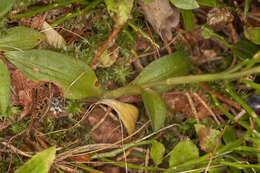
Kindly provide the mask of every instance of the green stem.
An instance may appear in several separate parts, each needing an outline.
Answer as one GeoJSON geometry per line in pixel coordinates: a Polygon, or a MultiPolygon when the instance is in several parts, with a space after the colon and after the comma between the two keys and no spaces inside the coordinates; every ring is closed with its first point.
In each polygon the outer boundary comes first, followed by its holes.
{"type": "Polygon", "coordinates": [[[230,74],[225,72],[214,74],[209,74],[195,75],[185,76],[170,78],[166,80],[151,82],[146,83],[139,86],[133,85],[129,85],[125,87],[119,88],[115,90],[107,91],[105,92],[103,97],[106,98],[117,98],[123,96],[127,96],[136,94],[140,94],[141,90],[140,88],[149,88],[157,86],[168,86],[180,84],[194,83],[210,81],[217,80],[227,80],[227,79],[231,80],[255,73],[260,73],[260,67],[256,67],[245,71],[233,73],[230,74]]]}
{"type": "MultiPolygon", "coordinates": [[[[26,13],[20,14],[13,16],[11,16],[11,18],[16,19],[20,19],[26,17],[31,17],[43,12],[56,8],[62,7],[68,5],[72,3],[78,2],[79,0],[69,0],[64,2],[58,3],[56,3],[49,5],[46,6],[38,9],[36,10],[31,11],[26,13]]],[[[81,1],[83,0],[80,0],[81,1]]]]}
{"type": "Polygon", "coordinates": [[[258,126],[259,128],[260,126],[260,120],[258,116],[251,107],[250,107],[236,94],[228,84],[226,80],[224,84],[226,89],[226,90],[234,99],[236,101],[242,106],[253,119],[255,119],[256,123],[258,126]]]}
{"type": "Polygon", "coordinates": [[[239,169],[250,168],[255,168],[260,169],[260,165],[256,164],[242,164],[230,162],[224,161],[220,161],[219,163],[227,166],[234,167],[239,169]]]}
{"type": "Polygon", "coordinates": [[[119,149],[114,150],[110,152],[105,153],[95,154],[91,156],[91,159],[101,158],[108,157],[114,157],[118,154],[122,153],[123,151],[128,149],[132,147],[135,147],[143,145],[152,144],[152,140],[146,140],[148,141],[144,141],[137,143],[132,143],[124,145],[124,147],[119,149]]]}
{"type": "Polygon", "coordinates": [[[111,164],[119,167],[123,167],[125,168],[126,166],[130,168],[138,169],[142,170],[146,170],[155,171],[162,170],[164,169],[156,167],[144,166],[140,166],[129,163],[125,164],[127,163],[117,162],[115,162],[111,160],[104,158],[99,158],[103,161],[105,161],[111,163],[111,164]]]}
{"type": "Polygon", "coordinates": [[[96,0],[92,2],[86,7],[82,10],[75,13],[69,13],[63,17],[62,17],[50,25],[53,27],[57,26],[60,23],[68,19],[73,18],[82,14],[89,12],[92,8],[96,7],[99,3],[103,1],[104,0],[96,0]]]}

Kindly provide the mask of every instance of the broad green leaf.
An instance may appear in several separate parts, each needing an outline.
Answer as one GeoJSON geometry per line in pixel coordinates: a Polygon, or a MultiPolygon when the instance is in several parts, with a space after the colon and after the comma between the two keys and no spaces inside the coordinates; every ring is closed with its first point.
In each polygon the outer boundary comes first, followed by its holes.
{"type": "Polygon", "coordinates": [[[164,154],[165,152],[165,148],[163,144],[155,140],[154,140],[152,144],[152,146],[150,154],[151,157],[156,166],[157,166],[162,163],[164,154]]]}
{"type": "Polygon", "coordinates": [[[134,132],[135,128],[135,125],[138,118],[138,113],[139,115],[138,109],[134,106],[130,104],[125,103],[112,99],[103,99],[99,101],[98,100],[97,104],[103,104],[107,105],[111,107],[115,110],[122,121],[127,130],[128,134],[130,135],[134,132]]]}
{"type": "Polygon", "coordinates": [[[211,7],[215,7],[217,4],[216,0],[197,0],[197,1],[199,4],[211,7]]]}
{"type": "Polygon", "coordinates": [[[0,0],[0,18],[4,16],[12,7],[15,1],[16,0],[0,0]]]}
{"type": "Polygon", "coordinates": [[[56,154],[56,149],[55,147],[51,147],[39,153],[34,156],[29,160],[21,167],[17,170],[16,169],[15,173],[48,173],[51,165],[53,162],[55,158],[56,154]]]}
{"type": "Polygon", "coordinates": [[[185,27],[187,31],[191,30],[194,22],[194,13],[193,15],[192,10],[181,10],[181,12],[183,19],[185,27]]]}
{"type": "Polygon", "coordinates": [[[254,43],[258,45],[260,45],[260,27],[249,27],[245,29],[245,34],[246,38],[250,40],[254,43]]]}
{"type": "Polygon", "coordinates": [[[232,50],[235,55],[242,60],[247,59],[247,58],[250,59],[257,53],[259,49],[256,45],[251,42],[247,40],[240,40],[240,41],[232,45],[232,50]]]}
{"type": "Polygon", "coordinates": [[[107,9],[111,17],[113,17],[116,23],[116,25],[121,25],[125,23],[128,19],[130,16],[133,5],[134,0],[104,0],[106,4],[107,9]]]}
{"type": "Polygon", "coordinates": [[[211,152],[219,145],[221,141],[219,139],[220,131],[213,129],[209,128],[211,127],[206,127],[205,125],[199,124],[195,124],[195,128],[196,132],[199,137],[200,141],[200,146],[203,151],[207,152],[211,152]]]}
{"type": "Polygon", "coordinates": [[[0,51],[17,50],[21,50],[29,49],[33,48],[43,41],[45,38],[43,34],[37,31],[30,28],[24,27],[19,27],[14,27],[9,29],[5,32],[1,33],[0,40],[0,51]]]}
{"type": "MultiPolygon", "coordinates": [[[[187,74],[190,72],[191,68],[191,60],[189,56],[183,51],[176,51],[176,52],[165,56],[160,58],[159,59],[154,61],[144,68],[142,71],[130,84],[139,85],[145,83],[154,81],[165,80],[171,77],[188,75],[187,74]]],[[[155,90],[161,92],[171,89],[174,86],[170,87],[160,86],[158,87],[154,87],[155,90]]]]}
{"type": "Polygon", "coordinates": [[[148,88],[147,88],[143,90],[142,89],[141,94],[144,104],[146,110],[152,125],[154,131],[156,131],[163,127],[166,116],[166,113],[167,109],[165,104],[163,100],[159,94],[153,90],[148,88]]]}
{"type": "Polygon", "coordinates": [[[93,70],[86,64],[82,61],[78,59],[59,53],[53,51],[43,50],[28,50],[26,51],[10,51],[5,53],[6,58],[14,64],[18,68],[28,77],[37,82],[40,81],[51,81],[57,84],[62,87],[65,93],[65,97],[72,99],[81,99],[89,97],[101,97],[103,90],[102,86],[99,85],[97,78],[93,70]]]}
{"type": "Polygon", "coordinates": [[[9,104],[10,94],[10,85],[11,85],[9,72],[7,67],[4,63],[0,57],[0,115],[4,115],[5,114],[9,104]]]}
{"type": "Polygon", "coordinates": [[[174,5],[178,8],[183,9],[189,10],[199,8],[199,5],[196,0],[170,0],[173,4],[174,5]]]}
{"type": "Polygon", "coordinates": [[[225,143],[226,144],[230,143],[236,140],[237,139],[236,132],[235,128],[232,126],[230,126],[226,128],[224,134],[223,135],[223,139],[225,143]]]}
{"type": "Polygon", "coordinates": [[[179,142],[174,148],[170,155],[170,161],[169,159],[170,167],[178,165],[186,162],[192,160],[199,158],[199,151],[197,147],[190,139],[186,139],[186,140],[179,142]]]}

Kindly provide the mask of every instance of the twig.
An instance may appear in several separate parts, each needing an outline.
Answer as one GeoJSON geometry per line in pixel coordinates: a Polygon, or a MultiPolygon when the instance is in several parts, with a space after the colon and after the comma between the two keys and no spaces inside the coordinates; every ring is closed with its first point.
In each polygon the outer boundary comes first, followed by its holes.
{"type": "Polygon", "coordinates": [[[114,40],[117,36],[121,29],[124,25],[124,24],[120,25],[115,25],[114,28],[113,32],[110,35],[108,39],[103,45],[100,50],[96,53],[94,58],[92,59],[90,63],[90,67],[94,68],[94,66],[97,60],[105,51],[106,50],[113,45],[114,40]]]}

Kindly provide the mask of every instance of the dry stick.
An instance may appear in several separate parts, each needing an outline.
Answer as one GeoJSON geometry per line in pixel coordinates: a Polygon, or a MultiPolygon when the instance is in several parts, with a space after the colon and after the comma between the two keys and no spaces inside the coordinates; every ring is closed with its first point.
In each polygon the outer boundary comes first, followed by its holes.
{"type": "Polygon", "coordinates": [[[221,124],[217,118],[215,114],[209,107],[205,102],[205,101],[201,99],[201,98],[197,93],[193,93],[193,94],[202,104],[209,112],[213,117],[213,118],[218,126],[219,125],[221,124]]]}
{"type": "MultiPolygon", "coordinates": [[[[150,152],[149,148],[147,148],[145,158],[145,166],[146,168],[149,164],[149,160],[150,152]]],[[[145,170],[145,173],[148,173],[148,170],[145,170]]]]}
{"type": "Polygon", "coordinates": [[[195,117],[197,123],[199,124],[200,122],[197,111],[196,110],[191,97],[189,93],[187,91],[185,94],[191,107],[193,113],[195,117]]]}
{"type": "Polygon", "coordinates": [[[92,67],[93,68],[97,60],[105,51],[106,50],[111,46],[111,41],[113,45],[113,42],[119,32],[120,32],[121,28],[125,25],[124,24],[120,25],[117,25],[115,26],[113,31],[111,35],[110,35],[108,39],[102,47],[95,55],[95,56],[90,63],[90,67],[92,67]]]}

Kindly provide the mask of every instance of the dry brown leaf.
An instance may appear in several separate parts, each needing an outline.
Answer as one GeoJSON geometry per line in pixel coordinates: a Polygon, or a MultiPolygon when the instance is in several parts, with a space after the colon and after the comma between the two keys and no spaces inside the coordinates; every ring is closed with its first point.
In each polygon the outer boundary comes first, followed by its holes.
{"type": "Polygon", "coordinates": [[[140,4],[144,12],[144,14],[146,18],[152,26],[154,29],[161,37],[163,39],[171,40],[172,38],[172,29],[178,26],[180,19],[180,14],[177,8],[174,8],[170,6],[169,0],[153,0],[155,1],[149,3],[145,3],[144,0],[139,0],[139,4],[140,4]]]}
{"type": "Polygon", "coordinates": [[[46,41],[52,46],[56,48],[63,48],[65,45],[65,41],[63,37],[55,30],[46,22],[43,22],[41,28],[42,31],[46,38],[46,41]]]}

